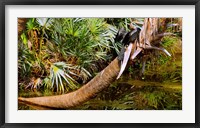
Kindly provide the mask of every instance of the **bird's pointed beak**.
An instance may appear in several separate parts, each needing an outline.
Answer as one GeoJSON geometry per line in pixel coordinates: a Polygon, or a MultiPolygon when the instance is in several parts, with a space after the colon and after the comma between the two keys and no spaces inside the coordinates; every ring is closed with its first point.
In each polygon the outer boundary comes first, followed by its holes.
{"type": "Polygon", "coordinates": [[[121,76],[125,69],[130,56],[133,45],[133,43],[130,43],[126,49],[126,52],[125,50],[123,61],[121,65],[120,71],[116,79],[119,79],[120,75],[121,76]]]}

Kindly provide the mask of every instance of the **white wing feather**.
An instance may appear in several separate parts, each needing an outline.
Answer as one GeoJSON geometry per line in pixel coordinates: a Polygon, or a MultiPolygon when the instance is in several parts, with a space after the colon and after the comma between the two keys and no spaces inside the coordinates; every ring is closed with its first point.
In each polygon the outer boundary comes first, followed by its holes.
{"type": "Polygon", "coordinates": [[[124,54],[123,62],[122,62],[121,66],[120,71],[116,79],[118,79],[122,74],[125,69],[126,66],[129,59],[130,55],[133,45],[134,44],[130,43],[124,54]]]}

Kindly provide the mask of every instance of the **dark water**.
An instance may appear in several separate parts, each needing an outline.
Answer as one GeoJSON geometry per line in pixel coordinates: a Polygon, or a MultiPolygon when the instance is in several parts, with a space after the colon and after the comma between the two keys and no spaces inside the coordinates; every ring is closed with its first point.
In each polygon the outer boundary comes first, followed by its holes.
{"type": "MultiPolygon", "coordinates": [[[[182,108],[182,84],[180,83],[166,82],[159,83],[161,82],[155,82],[140,80],[119,80],[121,81],[117,81],[110,85],[110,87],[104,90],[95,96],[94,98],[83,104],[74,108],[70,108],[70,110],[181,110],[182,108]]],[[[30,105],[22,103],[18,103],[18,109],[21,110],[49,110],[50,108],[41,107],[41,106],[30,105]]],[[[48,92],[44,93],[35,91],[37,92],[19,92],[20,97],[21,96],[26,95],[26,97],[31,97],[47,95],[53,95],[53,93],[48,92]]]]}

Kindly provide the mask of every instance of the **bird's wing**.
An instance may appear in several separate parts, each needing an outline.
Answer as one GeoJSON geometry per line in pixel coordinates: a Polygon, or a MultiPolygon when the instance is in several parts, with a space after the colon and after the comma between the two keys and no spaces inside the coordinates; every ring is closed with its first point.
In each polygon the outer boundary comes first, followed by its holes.
{"type": "Polygon", "coordinates": [[[125,52],[124,55],[123,61],[121,65],[120,71],[116,79],[118,79],[122,74],[125,69],[126,66],[129,59],[130,55],[133,45],[133,43],[130,43],[125,52]]]}

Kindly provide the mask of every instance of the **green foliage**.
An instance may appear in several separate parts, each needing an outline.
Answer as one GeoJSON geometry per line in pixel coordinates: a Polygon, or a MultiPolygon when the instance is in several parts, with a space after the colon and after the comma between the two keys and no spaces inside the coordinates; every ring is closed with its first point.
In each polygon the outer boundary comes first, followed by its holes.
{"type": "Polygon", "coordinates": [[[117,26],[118,28],[118,29],[123,27],[124,28],[127,30],[131,29],[130,28],[130,24],[135,25],[133,26],[141,27],[142,26],[144,22],[144,18],[106,18],[105,21],[106,19],[107,23],[114,25],[112,26],[117,26]]]}
{"type": "Polygon", "coordinates": [[[22,81],[30,81],[31,82],[32,77],[38,78],[42,79],[43,86],[47,89],[51,87],[57,91],[62,92],[77,89],[77,81],[84,83],[93,76],[90,74],[95,74],[99,69],[96,64],[100,62],[105,63],[112,58],[111,50],[114,49],[119,51],[119,47],[114,43],[114,39],[117,29],[105,22],[104,18],[30,18],[27,23],[26,26],[27,29],[22,33],[21,38],[18,45],[19,49],[19,72],[20,80],[22,77],[22,81]],[[63,63],[61,64],[62,61],[67,62],[67,64],[63,63]],[[29,80],[28,79],[24,79],[30,76],[29,80]]]}
{"type": "Polygon", "coordinates": [[[38,29],[36,28],[38,27],[36,21],[35,23],[35,18],[30,18],[26,24],[27,31],[30,31],[34,29],[38,29]]]}
{"type": "Polygon", "coordinates": [[[169,52],[173,55],[175,55],[177,53],[182,53],[182,45],[181,38],[177,36],[165,36],[162,41],[163,46],[168,49],[169,49],[169,52]]]}
{"type": "Polygon", "coordinates": [[[29,76],[31,72],[31,67],[33,66],[33,62],[35,61],[34,55],[30,52],[26,45],[27,44],[25,44],[20,41],[19,40],[18,49],[18,71],[19,77],[24,78],[27,76],[29,76]]]}
{"type": "Polygon", "coordinates": [[[22,33],[21,35],[21,39],[25,46],[26,45],[27,45],[28,40],[25,34],[26,33],[22,33]]]}
{"type": "MultiPolygon", "coordinates": [[[[182,82],[182,45],[181,38],[176,36],[167,36],[162,39],[162,46],[172,55],[171,57],[167,56],[163,53],[159,51],[151,52],[153,53],[149,54],[149,58],[146,63],[144,75],[146,79],[152,80],[154,81],[158,81],[162,82],[163,81],[182,82]]],[[[139,69],[141,69],[141,66],[139,66],[139,69]]],[[[142,64],[141,62],[138,63],[142,64]]],[[[136,67],[138,68],[137,65],[136,67]]],[[[136,68],[135,70],[137,70],[136,68]]]]}
{"type": "MultiPolygon", "coordinates": [[[[26,28],[20,36],[18,43],[18,65],[19,87],[19,96],[27,97],[53,95],[68,92],[76,89],[80,87],[80,84],[86,83],[92,76],[101,70],[101,66],[106,64],[115,56],[113,52],[119,53],[120,49],[123,46],[119,43],[115,43],[114,40],[118,28],[123,27],[128,31],[130,24],[141,27],[144,21],[144,18],[68,18],[30,18],[26,24],[26,28]],[[28,88],[29,84],[33,92],[28,88]]],[[[182,96],[180,90],[179,91],[171,89],[167,90],[160,87],[154,87],[154,83],[147,83],[148,80],[165,83],[170,82],[168,87],[173,86],[173,83],[182,84],[182,51],[181,36],[165,36],[162,41],[162,46],[168,50],[172,55],[172,57],[168,57],[159,51],[151,52],[150,59],[147,59],[146,68],[144,76],[145,79],[140,81],[147,81],[138,87],[136,81],[133,82],[134,85],[127,83],[114,83],[106,90],[96,96],[91,100],[82,105],[73,109],[94,109],[117,110],[140,109],[138,110],[165,109],[169,110],[174,109],[182,109],[182,96]]],[[[138,56],[137,60],[134,60],[134,65],[128,68],[128,74],[125,79],[138,79],[142,66],[141,58],[138,56]]],[[[171,32],[175,31],[170,28],[166,31],[171,32]]],[[[175,19],[172,23],[176,23],[175,19]]]]}
{"type": "Polygon", "coordinates": [[[63,86],[66,84],[63,84],[63,78],[65,83],[66,82],[71,89],[73,90],[79,88],[73,83],[76,82],[71,76],[64,71],[64,69],[68,66],[63,62],[59,62],[57,63],[53,63],[55,64],[51,65],[50,72],[51,88],[55,87],[53,86],[56,85],[57,92],[61,92],[62,91],[64,93],[66,86],[63,86]]]}
{"type": "Polygon", "coordinates": [[[103,60],[104,61],[108,60],[109,58],[108,52],[113,48],[112,45],[114,41],[115,33],[113,32],[113,28],[115,31],[115,28],[106,23],[103,18],[62,18],[54,19],[52,23],[53,25],[51,30],[50,35],[52,35],[51,39],[53,44],[57,45],[57,47],[56,51],[62,54],[63,58],[71,64],[80,66],[82,68],[92,71],[96,69],[91,69],[91,64],[92,66],[95,62],[103,60]]]}

